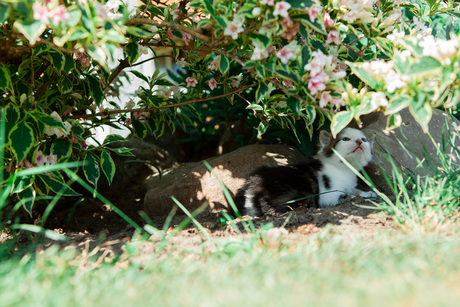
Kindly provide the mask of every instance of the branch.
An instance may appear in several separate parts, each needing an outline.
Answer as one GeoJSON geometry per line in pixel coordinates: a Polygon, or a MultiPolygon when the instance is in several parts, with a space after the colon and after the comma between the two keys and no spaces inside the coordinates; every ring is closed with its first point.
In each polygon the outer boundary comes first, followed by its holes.
{"type": "Polygon", "coordinates": [[[171,108],[202,102],[214,100],[227,97],[231,95],[236,94],[250,88],[254,87],[258,85],[258,83],[254,83],[254,84],[243,86],[231,92],[224,94],[216,96],[204,98],[195,99],[179,103],[167,105],[156,107],[131,109],[119,110],[108,110],[100,112],[93,114],[89,114],[74,116],[68,116],[69,119],[88,119],[92,117],[99,116],[105,116],[123,113],[141,112],[152,111],[171,108]]]}
{"type": "Polygon", "coordinates": [[[158,21],[142,18],[133,18],[129,20],[128,20],[125,25],[130,26],[140,25],[144,24],[151,25],[164,28],[164,27],[169,28],[173,30],[177,30],[188,33],[189,34],[207,43],[211,43],[211,39],[208,37],[189,28],[173,22],[162,21],[158,21]]]}

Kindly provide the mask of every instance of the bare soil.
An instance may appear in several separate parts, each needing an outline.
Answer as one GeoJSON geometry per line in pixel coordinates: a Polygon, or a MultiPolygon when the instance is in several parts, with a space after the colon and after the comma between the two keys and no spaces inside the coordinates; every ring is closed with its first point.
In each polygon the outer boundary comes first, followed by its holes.
{"type": "MultiPolygon", "coordinates": [[[[332,235],[345,233],[352,236],[356,235],[365,238],[371,238],[396,227],[391,217],[376,210],[365,208],[371,204],[359,198],[347,200],[334,207],[317,209],[301,207],[294,211],[283,214],[258,218],[243,217],[244,220],[251,219],[256,229],[270,223],[274,226],[267,244],[280,241],[293,243],[301,241],[327,227],[332,229],[332,235]]],[[[71,205],[66,209],[57,210],[58,213],[49,218],[48,227],[58,233],[65,234],[71,241],[62,243],[62,247],[73,246],[80,250],[86,259],[93,255],[99,258],[98,262],[107,261],[124,254],[126,250],[125,244],[133,241],[134,228],[121,218],[109,206],[94,201],[80,205],[72,211],[71,205]],[[67,225],[63,225],[61,221],[68,221],[67,225]]],[[[229,222],[225,222],[222,215],[218,213],[211,213],[205,210],[195,218],[213,238],[233,240],[245,238],[229,222]]],[[[190,222],[170,240],[168,247],[161,253],[165,255],[177,252],[177,248],[189,250],[200,250],[207,237],[190,222]]],[[[146,222],[140,217],[139,212],[142,208],[142,203],[140,199],[127,201],[119,198],[114,203],[133,219],[137,223],[142,226],[146,222]]],[[[177,212],[165,228],[166,216],[157,218],[152,221],[161,234],[164,228],[169,235],[187,217],[177,212]]],[[[147,258],[156,252],[160,241],[160,236],[152,234],[150,242],[142,241],[141,252],[137,257],[147,258]]],[[[232,222],[244,233],[243,226],[239,219],[232,222]]],[[[12,236],[3,233],[0,237],[0,243],[12,236]]],[[[55,242],[48,241],[45,245],[49,245],[55,242]]],[[[93,264],[88,260],[88,266],[93,264]]]]}

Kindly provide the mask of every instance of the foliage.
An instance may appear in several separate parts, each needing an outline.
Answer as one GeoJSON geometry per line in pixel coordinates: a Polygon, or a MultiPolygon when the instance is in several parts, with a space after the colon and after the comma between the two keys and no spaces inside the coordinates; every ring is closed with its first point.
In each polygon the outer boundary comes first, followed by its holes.
{"type": "MultiPolygon", "coordinates": [[[[151,134],[160,137],[168,125],[174,132],[175,126],[190,127],[202,119],[199,105],[205,102],[226,103],[246,108],[258,119],[257,131],[260,138],[273,123],[295,130],[300,121],[311,137],[314,123],[321,125],[330,120],[334,135],[354,118],[359,121],[361,115],[376,111],[388,114],[388,126],[395,127],[401,123],[398,111],[409,107],[415,119],[426,129],[433,107],[455,108],[459,94],[458,38],[460,13],[454,1],[297,0],[281,1],[268,0],[232,1],[185,0],[166,5],[158,1],[143,1],[143,5],[132,11],[120,1],[65,0],[61,1],[8,0],[0,3],[0,104],[5,122],[2,186],[10,188],[5,182],[23,169],[63,162],[83,162],[82,170],[87,182],[96,189],[102,177],[111,182],[116,169],[111,154],[130,154],[126,149],[111,149],[107,144],[122,139],[112,134],[99,147],[87,146],[93,128],[105,125],[126,126],[139,138],[151,134]],[[170,57],[188,74],[182,78],[171,78],[157,70],[146,76],[133,69],[125,74],[124,69],[142,64],[138,57],[149,49],[155,54],[151,61],[165,56],[155,53],[171,47],[170,57]],[[133,77],[145,82],[132,101],[115,102],[120,85],[133,77]],[[109,68],[108,62],[116,60],[118,49],[123,51],[116,68],[109,68]]],[[[55,170],[15,182],[9,193],[20,199],[51,194],[78,195],[72,187],[61,190],[70,180],[63,171],[55,170]]]]}
{"type": "Polygon", "coordinates": [[[436,159],[424,153],[422,160],[408,144],[411,143],[400,140],[401,147],[417,162],[418,166],[416,170],[402,169],[388,152],[386,157],[393,167],[392,174],[383,174],[394,195],[394,201],[379,192],[384,201],[376,204],[377,208],[393,216],[397,223],[402,227],[414,230],[430,230],[445,226],[457,220],[460,197],[460,164],[460,149],[456,146],[460,139],[460,131],[455,127],[446,123],[444,132],[440,143],[431,138],[436,151],[436,159]]]}

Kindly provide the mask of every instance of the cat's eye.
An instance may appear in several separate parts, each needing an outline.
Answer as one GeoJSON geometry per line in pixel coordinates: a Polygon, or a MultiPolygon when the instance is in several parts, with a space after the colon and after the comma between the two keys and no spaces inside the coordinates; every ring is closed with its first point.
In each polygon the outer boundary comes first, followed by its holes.
{"type": "Polygon", "coordinates": [[[367,142],[367,139],[365,138],[360,139],[364,142],[367,142]]]}
{"type": "Polygon", "coordinates": [[[350,141],[350,138],[348,137],[344,137],[343,136],[342,141],[350,141]]]}

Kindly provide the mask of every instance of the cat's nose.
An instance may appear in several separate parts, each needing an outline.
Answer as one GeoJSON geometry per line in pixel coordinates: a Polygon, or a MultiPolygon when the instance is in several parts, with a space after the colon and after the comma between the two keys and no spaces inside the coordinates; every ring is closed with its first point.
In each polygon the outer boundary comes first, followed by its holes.
{"type": "Polygon", "coordinates": [[[362,140],[358,139],[355,141],[357,145],[361,145],[362,144],[362,140]]]}

